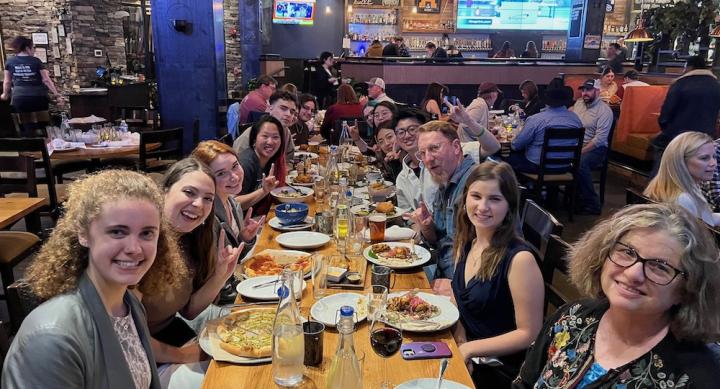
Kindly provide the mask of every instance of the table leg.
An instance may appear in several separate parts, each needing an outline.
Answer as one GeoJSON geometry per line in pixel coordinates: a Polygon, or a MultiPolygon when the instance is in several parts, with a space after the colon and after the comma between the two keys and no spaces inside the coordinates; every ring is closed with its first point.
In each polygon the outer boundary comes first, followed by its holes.
{"type": "Polygon", "coordinates": [[[41,216],[39,211],[35,211],[25,216],[26,230],[40,236],[42,231],[41,216]]]}

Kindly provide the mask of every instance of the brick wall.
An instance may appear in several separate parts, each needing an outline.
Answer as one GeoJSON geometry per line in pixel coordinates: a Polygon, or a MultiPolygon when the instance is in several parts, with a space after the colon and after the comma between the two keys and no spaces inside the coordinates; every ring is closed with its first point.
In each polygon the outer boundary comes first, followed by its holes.
{"type": "Polygon", "coordinates": [[[238,18],[238,0],[225,0],[224,5],[225,46],[228,95],[235,91],[242,91],[242,80],[241,73],[242,63],[240,43],[240,38],[238,18]]]}

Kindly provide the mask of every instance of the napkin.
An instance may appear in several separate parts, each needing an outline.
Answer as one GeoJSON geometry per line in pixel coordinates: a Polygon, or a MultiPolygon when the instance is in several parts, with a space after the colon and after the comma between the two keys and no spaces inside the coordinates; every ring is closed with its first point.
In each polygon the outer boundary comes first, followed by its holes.
{"type": "MultiPolygon", "coordinates": [[[[387,241],[395,241],[406,240],[411,238],[415,235],[415,231],[410,228],[393,225],[393,226],[386,228],[384,240],[387,241]]],[[[369,230],[365,230],[365,238],[370,240],[369,230]]]]}

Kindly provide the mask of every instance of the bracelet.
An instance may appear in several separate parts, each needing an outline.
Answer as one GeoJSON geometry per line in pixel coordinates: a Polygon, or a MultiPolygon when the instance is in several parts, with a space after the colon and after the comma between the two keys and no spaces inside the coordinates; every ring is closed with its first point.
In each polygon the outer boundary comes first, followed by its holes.
{"type": "Polygon", "coordinates": [[[478,138],[482,136],[486,131],[487,130],[483,127],[481,127],[481,131],[482,130],[478,135],[478,138]]]}

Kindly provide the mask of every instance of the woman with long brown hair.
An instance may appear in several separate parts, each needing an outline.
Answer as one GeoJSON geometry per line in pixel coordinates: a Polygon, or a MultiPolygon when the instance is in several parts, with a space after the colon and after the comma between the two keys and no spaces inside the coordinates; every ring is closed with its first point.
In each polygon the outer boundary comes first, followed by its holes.
{"type": "Polygon", "coordinates": [[[467,364],[474,357],[496,357],[502,362],[503,366],[472,365],[472,376],[476,385],[497,388],[509,387],[512,380],[517,374],[526,349],[537,335],[542,325],[544,288],[542,276],[530,248],[516,233],[520,197],[517,181],[510,164],[488,161],[479,165],[470,173],[461,198],[457,205],[455,240],[453,248],[456,266],[452,283],[453,294],[460,313],[460,320],[456,325],[453,335],[467,364]]]}
{"type": "MultiPolygon", "coordinates": [[[[324,138],[328,140],[330,144],[337,144],[340,134],[333,133],[334,124],[336,120],[344,118],[362,118],[363,107],[359,102],[356,94],[352,87],[348,84],[341,84],[337,91],[337,101],[326,110],[321,129],[321,133],[324,138]]],[[[354,123],[347,123],[351,125],[354,123]]]]}
{"type": "Polygon", "coordinates": [[[442,84],[434,82],[428,86],[423,100],[420,105],[421,109],[438,118],[442,115],[442,106],[445,98],[449,93],[449,88],[442,84]]]}

